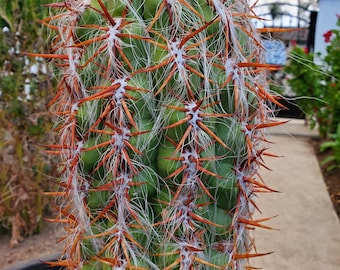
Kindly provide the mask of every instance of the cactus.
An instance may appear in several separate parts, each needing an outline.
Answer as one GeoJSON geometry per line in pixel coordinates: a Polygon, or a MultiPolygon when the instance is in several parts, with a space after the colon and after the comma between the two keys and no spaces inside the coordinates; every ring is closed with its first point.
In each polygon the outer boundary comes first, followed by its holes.
{"type": "Polygon", "coordinates": [[[51,53],[39,55],[53,60],[54,70],[59,83],[50,107],[55,116],[55,128],[61,141],[56,145],[48,145],[50,153],[60,156],[60,190],[51,193],[56,199],[59,214],[53,221],[62,223],[65,229],[63,256],[54,265],[64,266],[69,269],[241,269],[250,268],[248,258],[264,255],[253,251],[254,245],[251,233],[254,228],[267,226],[252,218],[256,203],[256,192],[273,191],[257,177],[259,167],[264,166],[262,156],[267,154],[265,129],[279,123],[268,120],[272,113],[271,104],[279,104],[277,96],[268,91],[266,74],[276,66],[265,65],[260,36],[250,21],[256,17],[246,0],[215,0],[77,0],[49,4],[52,16],[42,23],[56,33],[51,45],[51,53]]]}

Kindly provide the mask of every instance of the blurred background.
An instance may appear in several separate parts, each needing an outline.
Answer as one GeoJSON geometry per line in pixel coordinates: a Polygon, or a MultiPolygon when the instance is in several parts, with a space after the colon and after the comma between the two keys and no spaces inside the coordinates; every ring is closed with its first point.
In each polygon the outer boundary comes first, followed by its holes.
{"type": "Polygon", "coordinates": [[[49,71],[47,62],[40,57],[28,57],[22,53],[27,52],[43,53],[48,50],[47,45],[48,33],[46,28],[42,27],[38,21],[48,16],[48,10],[44,5],[50,0],[0,0],[0,7],[0,234],[11,234],[10,246],[14,247],[25,237],[41,231],[42,218],[47,214],[47,199],[42,195],[42,191],[47,190],[51,187],[55,173],[49,156],[37,144],[44,144],[54,139],[51,131],[51,123],[46,106],[50,100],[53,89],[53,80],[49,71]]]}

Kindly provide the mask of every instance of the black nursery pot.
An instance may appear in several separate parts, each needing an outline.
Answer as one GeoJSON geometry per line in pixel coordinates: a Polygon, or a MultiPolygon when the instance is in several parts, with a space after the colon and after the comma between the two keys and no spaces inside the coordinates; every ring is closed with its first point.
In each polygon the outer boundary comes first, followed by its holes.
{"type": "Polygon", "coordinates": [[[305,119],[305,114],[301,109],[295,100],[294,101],[295,97],[288,96],[284,96],[282,99],[278,100],[285,108],[278,108],[277,107],[278,111],[276,115],[277,117],[288,118],[301,119],[305,119]]]}
{"type": "Polygon", "coordinates": [[[55,267],[49,266],[49,265],[42,262],[39,263],[34,263],[29,265],[23,266],[19,268],[17,267],[12,268],[8,268],[8,270],[60,270],[65,269],[60,267],[55,267]]]}
{"type": "Polygon", "coordinates": [[[65,269],[63,267],[51,266],[44,262],[49,262],[56,261],[56,257],[52,258],[49,258],[41,260],[35,259],[29,260],[25,262],[18,264],[19,265],[10,266],[1,270],[61,270],[65,269]]]}

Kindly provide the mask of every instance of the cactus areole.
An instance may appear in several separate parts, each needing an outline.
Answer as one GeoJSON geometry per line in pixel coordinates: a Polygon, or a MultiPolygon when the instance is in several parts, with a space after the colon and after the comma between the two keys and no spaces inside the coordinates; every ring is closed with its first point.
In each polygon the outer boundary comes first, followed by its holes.
{"type": "Polygon", "coordinates": [[[247,0],[66,0],[48,4],[52,15],[42,23],[53,32],[50,53],[38,55],[51,59],[58,82],[55,94],[50,103],[51,112],[55,115],[55,130],[59,135],[59,143],[47,146],[50,153],[58,156],[60,169],[59,190],[50,194],[57,197],[56,202],[59,215],[53,221],[61,223],[65,229],[63,253],[59,261],[50,264],[71,269],[252,269],[247,259],[267,254],[255,252],[252,234],[254,229],[265,226],[261,220],[253,220],[252,215],[257,208],[255,199],[258,192],[274,191],[261,181],[257,171],[263,164],[262,156],[267,155],[265,129],[279,123],[270,121],[272,103],[279,105],[278,98],[267,89],[267,73],[277,67],[264,63],[264,51],[258,30],[250,23],[256,16],[247,0]]]}

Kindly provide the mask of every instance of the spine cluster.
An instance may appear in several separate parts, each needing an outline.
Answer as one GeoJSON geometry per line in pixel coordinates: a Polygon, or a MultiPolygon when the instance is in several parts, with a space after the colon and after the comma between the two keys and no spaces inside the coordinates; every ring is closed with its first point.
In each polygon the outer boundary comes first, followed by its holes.
{"type": "Polygon", "coordinates": [[[250,19],[257,18],[245,0],[84,0],[50,3],[52,16],[42,22],[55,32],[50,54],[40,55],[52,59],[59,83],[50,107],[54,114],[60,141],[57,145],[50,145],[50,152],[60,157],[60,190],[56,193],[60,216],[54,219],[65,226],[65,246],[63,258],[55,264],[72,269],[246,269],[248,258],[261,255],[252,252],[253,242],[250,232],[256,227],[266,227],[251,217],[256,207],[256,192],[271,191],[257,176],[258,168],[264,166],[261,157],[266,154],[264,129],[276,124],[267,121],[271,111],[267,104],[278,103],[277,97],[268,92],[266,75],[271,66],[265,64],[261,40],[250,19]]]}

